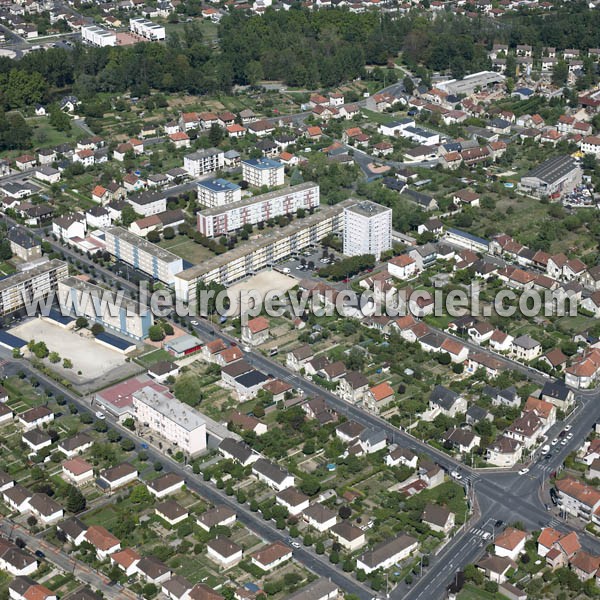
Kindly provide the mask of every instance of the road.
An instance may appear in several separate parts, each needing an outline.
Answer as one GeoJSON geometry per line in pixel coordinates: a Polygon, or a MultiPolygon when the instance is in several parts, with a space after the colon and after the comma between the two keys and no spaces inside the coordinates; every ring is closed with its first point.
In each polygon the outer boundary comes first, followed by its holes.
{"type": "Polygon", "coordinates": [[[48,543],[35,537],[25,529],[8,518],[2,518],[0,522],[0,533],[3,537],[13,540],[17,537],[21,538],[26,544],[29,552],[40,550],[44,551],[46,561],[57,567],[66,573],[71,573],[81,582],[103,592],[105,597],[114,600],[125,598],[135,599],[136,595],[120,586],[110,586],[105,582],[106,578],[92,569],[84,563],[70,556],[48,543]]]}

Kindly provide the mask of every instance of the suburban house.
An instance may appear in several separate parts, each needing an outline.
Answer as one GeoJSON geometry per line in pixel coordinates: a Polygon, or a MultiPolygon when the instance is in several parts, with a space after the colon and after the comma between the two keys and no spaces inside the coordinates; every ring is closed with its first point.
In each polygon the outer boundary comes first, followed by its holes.
{"type": "Polygon", "coordinates": [[[243,549],[230,539],[222,536],[217,536],[217,537],[209,541],[206,546],[207,550],[207,556],[212,560],[218,564],[221,568],[226,569],[231,567],[239,562],[243,556],[243,549]]]}
{"type": "Polygon", "coordinates": [[[379,569],[385,570],[391,567],[398,562],[407,558],[418,548],[419,544],[418,540],[405,534],[401,534],[396,537],[379,543],[370,550],[361,555],[357,560],[357,568],[363,570],[367,575],[379,569]]]}
{"type": "Polygon", "coordinates": [[[252,474],[256,476],[263,483],[279,492],[294,485],[295,481],[294,476],[284,469],[266,459],[261,458],[252,465],[252,474]]]}
{"type": "Polygon", "coordinates": [[[515,561],[524,550],[527,537],[527,532],[509,526],[501,533],[497,536],[494,542],[494,551],[496,556],[508,558],[515,561]]]}

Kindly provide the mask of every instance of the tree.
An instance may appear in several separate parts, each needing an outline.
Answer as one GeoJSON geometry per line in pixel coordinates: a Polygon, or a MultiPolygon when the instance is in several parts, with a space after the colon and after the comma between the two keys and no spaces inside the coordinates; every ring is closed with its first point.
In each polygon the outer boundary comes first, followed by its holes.
{"type": "Polygon", "coordinates": [[[151,230],[146,236],[148,241],[152,243],[156,243],[160,242],[160,236],[159,232],[155,230],[151,230]]]}
{"type": "Polygon", "coordinates": [[[53,364],[59,363],[61,359],[59,354],[57,352],[53,351],[54,352],[50,352],[49,357],[48,356],[50,362],[53,364]]]}
{"type": "Polygon", "coordinates": [[[320,555],[324,554],[325,550],[324,543],[320,540],[316,542],[315,548],[315,552],[320,555]]]}
{"type": "Polygon", "coordinates": [[[67,510],[72,513],[78,513],[86,509],[86,498],[76,486],[70,485],[69,490],[67,495],[66,506],[67,510]]]}
{"type": "Polygon", "coordinates": [[[559,59],[555,65],[552,74],[552,84],[558,87],[563,87],[567,83],[569,71],[569,67],[566,61],[559,59]]]}
{"type": "Polygon", "coordinates": [[[135,444],[132,440],[128,438],[124,438],[121,442],[120,446],[121,446],[122,450],[127,452],[131,451],[135,448],[135,444]]]}
{"type": "Polygon", "coordinates": [[[134,221],[138,219],[138,216],[133,208],[130,204],[125,204],[121,212],[121,222],[124,227],[129,227],[134,221]]]}
{"type": "Polygon", "coordinates": [[[80,329],[84,328],[88,326],[88,321],[85,317],[81,316],[76,319],[75,325],[76,329],[80,329]]]}
{"type": "Polygon", "coordinates": [[[103,326],[98,323],[94,323],[91,328],[91,330],[92,334],[96,337],[105,331],[103,326]]]}
{"type": "Polygon", "coordinates": [[[63,366],[65,369],[69,369],[73,368],[73,363],[71,359],[65,358],[63,360],[63,366]]]}
{"type": "Polygon", "coordinates": [[[151,325],[148,330],[148,333],[150,340],[155,342],[163,340],[165,338],[165,334],[162,327],[157,324],[151,325]]]}
{"type": "Polygon", "coordinates": [[[404,88],[407,93],[407,94],[412,95],[413,92],[415,88],[415,85],[412,79],[412,78],[407,75],[403,79],[403,84],[404,88]]]}
{"type": "Polygon", "coordinates": [[[139,504],[151,501],[152,497],[145,484],[139,484],[134,487],[131,492],[129,498],[131,502],[135,504],[139,504]]]}
{"type": "Polygon", "coordinates": [[[199,404],[203,397],[201,380],[191,373],[187,373],[180,376],[175,383],[173,390],[177,399],[193,407],[199,404]]]}
{"type": "Polygon", "coordinates": [[[352,511],[350,507],[349,506],[344,504],[345,505],[342,505],[338,511],[338,515],[339,515],[341,519],[346,520],[352,515],[352,511]]]}
{"type": "Polygon", "coordinates": [[[165,227],[163,230],[163,238],[166,240],[170,240],[174,238],[175,236],[175,231],[173,227],[165,227]]]}
{"type": "Polygon", "coordinates": [[[300,485],[300,488],[303,493],[309,496],[313,496],[319,492],[321,485],[319,480],[316,476],[312,475],[306,475],[303,479],[300,485]]]}
{"type": "Polygon", "coordinates": [[[59,131],[68,132],[71,130],[71,120],[69,116],[64,112],[60,108],[57,104],[52,104],[49,108],[49,122],[53,127],[59,131]]]}
{"type": "Polygon", "coordinates": [[[224,133],[222,128],[217,123],[213,123],[210,128],[208,135],[208,138],[212,146],[217,146],[222,142],[224,133]]]}

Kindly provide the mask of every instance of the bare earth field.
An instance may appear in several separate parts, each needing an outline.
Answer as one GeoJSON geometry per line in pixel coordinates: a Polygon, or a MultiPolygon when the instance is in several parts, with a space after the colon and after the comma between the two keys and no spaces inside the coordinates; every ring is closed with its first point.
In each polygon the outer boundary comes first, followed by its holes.
{"type": "Polygon", "coordinates": [[[248,309],[247,302],[243,302],[240,308],[240,294],[243,292],[249,292],[256,291],[264,297],[268,292],[275,290],[284,292],[292,288],[297,285],[298,281],[292,277],[273,270],[264,271],[232,286],[227,290],[231,301],[230,315],[238,315],[244,312],[248,309]]]}

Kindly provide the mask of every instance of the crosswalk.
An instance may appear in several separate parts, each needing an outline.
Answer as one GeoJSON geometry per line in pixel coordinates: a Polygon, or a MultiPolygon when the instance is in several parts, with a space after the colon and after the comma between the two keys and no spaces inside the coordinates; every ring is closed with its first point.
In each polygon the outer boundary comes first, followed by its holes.
{"type": "MultiPolygon", "coordinates": [[[[476,536],[477,537],[483,537],[486,532],[486,530],[479,528],[473,528],[471,531],[472,535],[476,536]]],[[[490,531],[487,531],[488,536],[490,535],[490,531]]]]}

